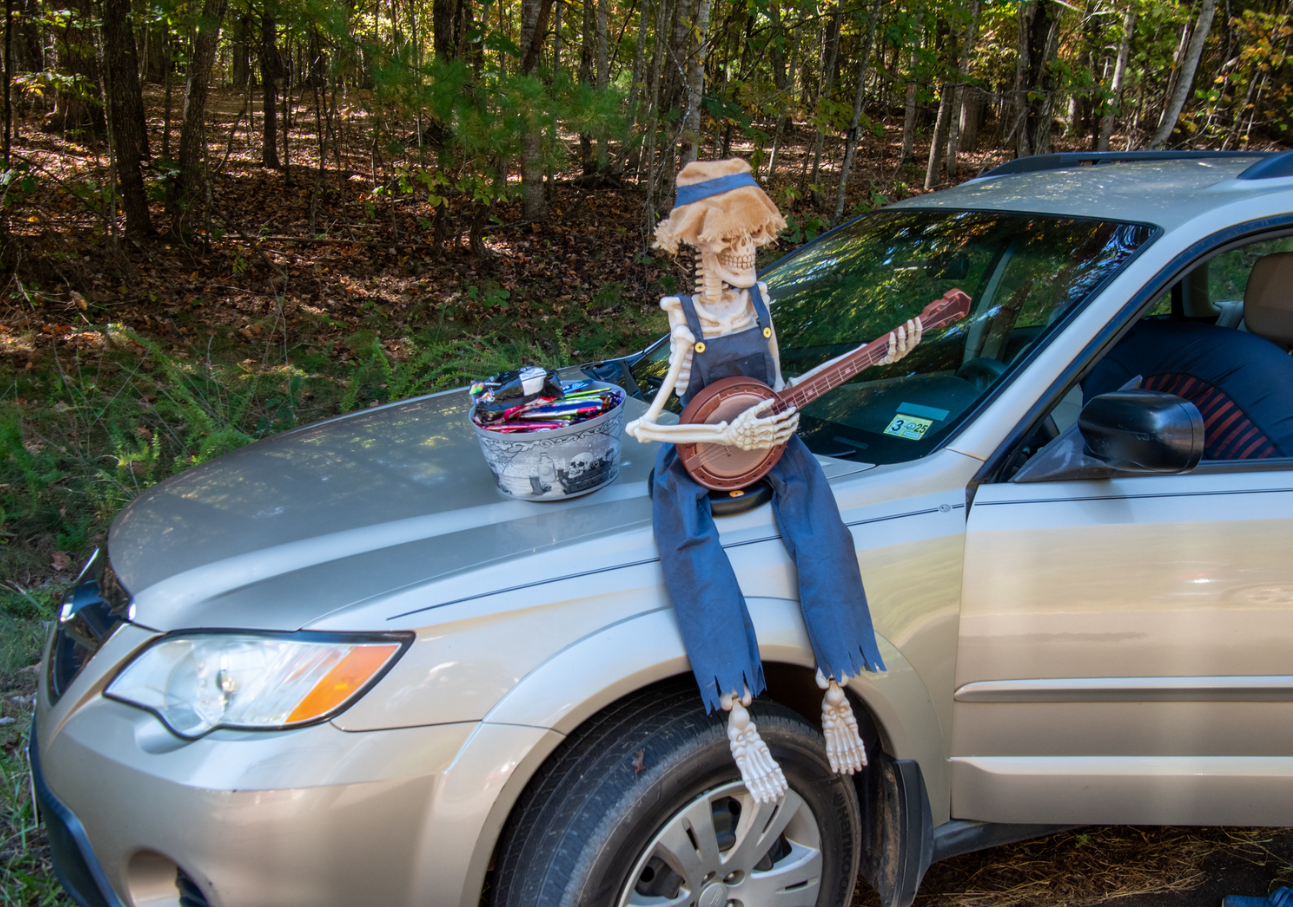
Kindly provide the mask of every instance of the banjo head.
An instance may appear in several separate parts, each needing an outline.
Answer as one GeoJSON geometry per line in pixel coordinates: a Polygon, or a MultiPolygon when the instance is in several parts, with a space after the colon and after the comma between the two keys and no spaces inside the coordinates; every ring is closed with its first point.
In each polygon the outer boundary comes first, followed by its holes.
{"type": "MultiPolygon", "coordinates": [[[[688,473],[702,486],[717,490],[739,489],[748,486],[763,476],[780,458],[783,445],[768,449],[748,450],[716,444],[677,445],[679,454],[688,473]]],[[[689,424],[714,424],[731,421],[743,412],[769,399],[776,399],[776,394],[765,385],[752,379],[737,377],[716,382],[703,390],[683,411],[681,422],[689,424]]]]}

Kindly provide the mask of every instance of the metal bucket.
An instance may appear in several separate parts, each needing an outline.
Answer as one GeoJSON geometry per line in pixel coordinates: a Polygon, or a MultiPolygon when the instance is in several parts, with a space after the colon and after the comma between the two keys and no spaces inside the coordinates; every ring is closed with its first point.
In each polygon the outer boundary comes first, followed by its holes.
{"type": "Polygon", "coordinates": [[[566,428],[535,432],[506,434],[482,429],[473,421],[474,405],[468,419],[476,433],[483,455],[501,491],[518,499],[541,501],[564,500],[595,491],[613,482],[618,477],[623,430],[624,391],[616,385],[594,381],[592,386],[618,390],[622,396],[620,405],[598,417],[566,428]]]}

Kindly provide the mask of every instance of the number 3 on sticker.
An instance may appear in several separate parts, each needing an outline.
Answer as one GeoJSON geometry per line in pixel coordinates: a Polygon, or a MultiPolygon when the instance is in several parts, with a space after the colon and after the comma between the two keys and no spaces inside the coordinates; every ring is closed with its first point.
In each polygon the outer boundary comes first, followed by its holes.
{"type": "Polygon", "coordinates": [[[913,440],[920,440],[932,424],[933,420],[899,414],[892,421],[883,433],[887,435],[913,440]]]}

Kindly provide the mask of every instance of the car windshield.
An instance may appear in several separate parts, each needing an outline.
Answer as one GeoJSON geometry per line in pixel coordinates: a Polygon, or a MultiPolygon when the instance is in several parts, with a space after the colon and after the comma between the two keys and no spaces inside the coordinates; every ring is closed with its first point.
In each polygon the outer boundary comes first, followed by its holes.
{"type": "MultiPolygon", "coordinates": [[[[795,376],[892,330],[949,290],[961,289],[973,299],[969,318],[925,335],[921,344],[900,362],[867,370],[803,408],[799,434],[814,453],[881,464],[911,460],[934,450],[1029,351],[1041,345],[1064,318],[1129,261],[1157,232],[1144,225],[1016,213],[901,210],[868,215],[808,246],[761,275],[769,290],[784,376],[795,376]]],[[[634,365],[632,374],[646,398],[654,394],[667,371],[668,344],[663,342],[634,365]]],[[[681,411],[675,396],[669,408],[681,411]]]]}

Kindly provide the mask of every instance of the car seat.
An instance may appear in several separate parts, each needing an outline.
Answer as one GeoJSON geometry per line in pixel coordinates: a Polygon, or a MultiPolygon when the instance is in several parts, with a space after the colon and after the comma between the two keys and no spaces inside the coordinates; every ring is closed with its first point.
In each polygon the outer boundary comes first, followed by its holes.
{"type": "Polygon", "coordinates": [[[1245,288],[1244,309],[1244,322],[1248,331],[1273,343],[1288,353],[1293,347],[1293,252],[1268,254],[1258,260],[1251,271],[1245,288]]]}

